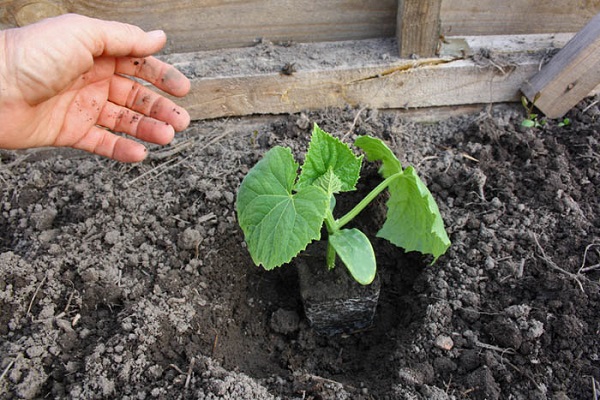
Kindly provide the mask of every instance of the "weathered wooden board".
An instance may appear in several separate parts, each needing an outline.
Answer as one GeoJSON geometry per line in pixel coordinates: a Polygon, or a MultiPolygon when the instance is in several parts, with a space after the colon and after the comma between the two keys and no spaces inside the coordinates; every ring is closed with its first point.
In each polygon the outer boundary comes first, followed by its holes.
{"type": "Polygon", "coordinates": [[[598,14],[578,33],[535,75],[530,79],[526,81],[522,88],[523,92],[531,102],[549,118],[560,118],[585,97],[600,83],[600,14],[598,14]]]}
{"type": "MultiPolygon", "coordinates": [[[[254,45],[262,38],[272,42],[313,42],[307,54],[289,56],[289,64],[297,66],[297,72],[291,75],[280,74],[281,65],[242,72],[223,70],[218,74],[192,74],[193,92],[180,102],[190,109],[193,118],[212,118],[224,116],[290,112],[334,106],[359,105],[382,108],[421,107],[510,101],[518,99],[520,85],[537,71],[540,61],[538,56],[526,53],[504,66],[493,60],[483,66],[471,60],[442,60],[438,59],[404,60],[397,58],[397,49],[386,53],[364,52],[349,63],[331,59],[331,54],[319,48],[321,42],[338,42],[338,46],[360,47],[365,38],[395,38],[397,18],[402,22],[400,40],[406,52],[429,54],[436,39],[438,21],[444,35],[480,35],[550,32],[554,33],[579,31],[600,9],[600,0],[513,0],[505,2],[494,0],[471,1],[467,0],[332,0],[325,2],[310,0],[132,0],[116,1],[82,0],[0,0],[0,28],[28,24],[44,17],[70,12],[133,23],[145,29],[163,29],[169,34],[169,42],[163,54],[179,54],[191,70],[206,55],[200,51],[254,45]],[[324,67],[306,67],[303,61],[307,58],[323,61],[324,67]]],[[[229,60],[235,65],[252,56],[241,54],[229,60]]],[[[521,44],[527,49],[531,44],[526,37],[521,44]]],[[[267,48],[264,57],[274,50],[267,48]]]]}
{"type": "Polygon", "coordinates": [[[396,35],[397,37],[400,56],[404,58],[408,58],[414,55],[422,57],[431,57],[435,56],[438,49],[438,44],[440,36],[440,11],[442,0],[399,0],[398,5],[396,35]]]}
{"type": "Polygon", "coordinates": [[[443,0],[441,11],[442,32],[447,35],[501,35],[547,33],[572,32],[577,32],[595,15],[600,11],[600,0],[457,0],[443,0]]]}
{"type": "MultiPolygon", "coordinates": [[[[168,33],[169,41],[165,53],[184,52],[253,45],[259,37],[275,41],[290,41],[303,42],[349,40],[382,37],[394,37],[396,33],[396,19],[399,0],[226,0],[104,0],[0,0],[0,29],[30,23],[45,17],[68,12],[73,12],[104,19],[112,19],[136,24],[147,30],[163,29],[168,33]]],[[[421,0],[435,5],[426,14],[430,22],[438,7],[442,33],[449,35],[479,35],[578,32],[600,9],[600,0],[512,0],[508,1],[486,0],[421,0]]],[[[403,0],[414,4],[422,8],[419,1],[403,0]]]]}
{"type": "Polygon", "coordinates": [[[519,89],[522,82],[536,71],[540,60],[532,58],[502,74],[492,67],[481,68],[470,61],[462,60],[434,65],[435,59],[422,60],[420,65],[413,67],[406,63],[395,63],[386,68],[379,67],[339,70],[298,72],[290,78],[275,74],[241,77],[225,77],[193,80],[191,94],[178,102],[188,109],[193,119],[200,119],[270,113],[274,114],[288,113],[332,107],[363,106],[374,108],[405,108],[516,101],[519,97],[519,89]]]}
{"type": "MultiPolygon", "coordinates": [[[[362,106],[384,109],[389,108],[409,108],[517,101],[520,96],[520,85],[537,72],[542,55],[526,52],[514,57],[507,55],[491,59],[429,59],[409,60],[388,56],[379,58],[379,65],[372,64],[377,58],[370,54],[361,60],[359,46],[374,47],[370,40],[364,44],[359,42],[345,42],[354,61],[337,61],[320,66],[312,66],[301,58],[301,54],[324,54],[320,47],[328,44],[303,44],[304,49],[289,50],[296,53],[297,72],[290,75],[281,74],[276,68],[262,72],[242,72],[232,67],[231,72],[221,68],[215,76],[209,73],[215,69],[202,68],[198,65],[208,59],[200,54],[179,55],[170,61],[184,71],[199,71],[192,79],[192,89],[190,95],[177,101],[187,108],[193,119],[201,119],[258,114],[272,114],[287,113],[331,107],[362,106]]],[[[231,59],[244,60],[262,57],[241,53],[231,59]]],[[[552,39],[535,41],[540,46],[548,45],[552,39]]],[[[241,52],[252,50],[236,49],[241,52]]]]}
{"type": "Polygon", "coordinates": [[[54,15],[66,12],[73,12],[98,18],[116,20],[136,24],[147,30],[164,29],[170,38],[165,53],[196,51],[210,49],[248,46],[263,38],[273,41],[297,41],[302,42],[348,40],[382,37],[393,37],[395,33],[397,0],[330,0],[326,1],[304,0],[106,0],[61,1],[39,0],[0,0],[0,22],[4,27],[33,22],[47,14],[54,15]]]}

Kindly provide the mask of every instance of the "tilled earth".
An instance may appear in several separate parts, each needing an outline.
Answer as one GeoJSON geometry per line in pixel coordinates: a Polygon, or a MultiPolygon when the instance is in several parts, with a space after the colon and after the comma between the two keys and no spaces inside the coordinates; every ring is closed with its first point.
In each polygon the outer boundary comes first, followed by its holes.
{"type": "MultiPolygon", "coordinates": [[[[494,106],[466,115],[438,120],[406,118],[402,112],[348,109],[275,117],[256,117],[196,122],[169,147],[154,149],[146,162],[127,166],[74,151],[50,150],[0,153],[0,390],[1,398],[246,399],[593,399],[600,389],[599,306],[600,250],[600,110],[592,98],[570,113],[571,124],[561,128],[553,120],[540,129],[525,130],[519,127],[524,111],[516,106],[494,106]],[[419,254],[407,253],[376,238],[381,294],[374,325],[367,330],[329,337],[315,334],[304,318],[294,265],[266,272],[253,265],[236,222],[234,193],[248,170],[274,145],[290,145],[297,155],[305,151],[313,122],[350,143],[359,133],[383,137],[405,165],[414,165],[437,200],[453,246],[435,265],[419,254]]],[[[376,204],[356,221],[373,236],[382,217],[376,204]]],[[[361,185],[372,187],[374,178],[370,175],[361,185]]]]}

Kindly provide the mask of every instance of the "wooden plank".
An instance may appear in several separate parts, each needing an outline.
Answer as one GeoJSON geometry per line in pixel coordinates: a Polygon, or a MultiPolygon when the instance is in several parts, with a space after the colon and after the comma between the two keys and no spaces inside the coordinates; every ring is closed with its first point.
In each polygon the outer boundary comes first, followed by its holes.
{"type": "Polygon", "coordinates": [[[73,12],[98,18],[122,21],[138,25],[147,30],[164,29],[170,39],[164,53],[186,52],[254,45],[261,37],[274,42],[287,41],[306,42],[352,40],[381,37],[393,37],[395,33],[397,0],[332,0],[326,1],[302,0],[103,0],[62,1],[0,0],[0,22],[4,27],[16,25],[21,7],[28,6],[29,14],[42,16],[49,3],[67,12],[73,12]]]}
{"type": "MultiPolygon", "coordinates": [[[[399,1],[421,5],[415,0],[331,0],[324,2],[312,0],[139,0],[109,1],[91,0],[76,1],[66,0],[0,0],[0,29],[22,25],[56,13],[75,12],[99,18],[119,20],[139,25],[146,29],[165,29],[170,37],[166,52],[182,52],[253,45],[259,37],[274,41],[295,41],[299,42],[349,40],[396,36],[396,16],[402,18],[402,13],[397,13],[399,1]]],[[[486,0],[441,0],[440,12],[441,31],[446,36],[469,35],[493,35],[578,32],[600,9],[600,0],[512,0],[508,1],[486,0]]],[[[422,0],[423,4],[440,1],[422,0]]]]}
{"type": "MultiPolygon", "coordinates": [[[[542,55],[522,53],[515,57],[508,55],[493,60],[449,59],[430,59],[408,60],[390,56],[394,50],[394,42],[390,42],[379,51],[387,56],[375,57],[368,49],[378,48],[374,41],[336,43],[337,51],[328,44],[300,44],[284,49],[295,55],[297,72],[287,75],[280,73],[283,57],[276,60],[272,66],[262,66],[263,73],[257,73],[256,63],[247,71],[239,70],[243,60],[256,60],[264,56],[252,53],[256,48],[230,50],[236,54],[230,55],[222,51],[206,54],[171,55],[169,60],[193,79],[191,94],[177,102],[188,109],[193,119],[201,119],[258,114],[280,114],[333,107],[364,106],[382,109],[427,107],[517,101],[520,96],[520,87],[525,80],[537,72],[542,55]],[[225,66],[205,66],[211,57],[225,59],[225,66]],[[322,60],[323,53],[331,56],[330,60],[322,60]],[[228,60],[238,60],[234,67],[228,60]],[[347,59],[342,58],[341,53],[347,53],[347,59]],[[323,64],[312,65],[315,60],[323,64]]],[[[282,49],[270,49],[269,54],[273,55],[282,49]]]]}
{"type": "Polygon", "coordinates": [[[442,0],[398,0],[397,24],[396,31],[400,55],[403,59],[415,56],[426,57],[431,57],[435,56],[437,51],[440,33],[440,12],[442,0]]]}
{"type": "Polygon", "coordinates": [[[525,82],[522,88],[523,92],[530,101],[549,118],[560,118],[585,97],[600,83],[600,30],[600,14],[598,14],[543,67],[541,71],[525,82]]]}
{"type": "Polygon", "coordinates": [[[498,35],[573,32],[577,32],[596,14],[600,11],[600,0],[512,0],[508,1],[488,0],[442,0],[441,19],[442,33],[446,35],[498,35]]]}
{"type": "Polygon", "coordinates": [[[541,52],[546,52],[555,49],[560,49],[564,47],[568,41],[574,37],[576,33],[559,33],[555,34],[538,34],[516,35],[499,35],[446,37],[447,41],[459,38],[466,40],[470,47],[476,49],[489,49],[499,53],[509,53],[530,52],[534,51],[541,52]]]}
{"type": "Polygon", "coordinates": [[[456,61],[436,66],[423,64],[413,69],[404,64],[394,64],[391,69],[376,68],[362,68],[354,70],[337,70],[314,72],[298,72],[294,77],[285,80],[275,75],[228,78],[199,79],[193,82],[192,94],[180,103],[188,109],[193,119],[200,119],[270,113],[274,114],[288,113],[332,107],[365,106],[372,108],[406,108],[517,101],[519,86],[526,77],[535,71],[536,63],[527,63],[502,76],[497,71],[481,69],[469,61],[456,61]]]}

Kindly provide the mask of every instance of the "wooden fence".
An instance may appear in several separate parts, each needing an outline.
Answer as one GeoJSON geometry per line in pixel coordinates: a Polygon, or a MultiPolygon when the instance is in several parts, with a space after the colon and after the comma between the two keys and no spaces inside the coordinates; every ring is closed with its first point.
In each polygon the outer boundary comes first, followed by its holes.
{"type": "MultiPolygon", "coordinates": [[[[528,44],[541,37],[520,35],[542,35],[550,47],[565,45],[561,33],[573,35],[600,11],[600,0],[327,0],[155,0],[63,1],[0,0],[0,25],[2,29],[29,24],[45,17],[72,12],[99,18],[133,23],[147,30],[164,29],[169,39],[164,55],[188,54],[178,58],[179,62],[187,65],[200,58],[193,53],[211,50],[250,47],[265,39],[274,43],[308,43],[318,47],[320,42],[343,42],[396,37],[398,49],[385,66],[368,59],[358,60],[350,67],[305,71],[299,70],[292,76],[283,76],[277,71],[257,72],[241,77],[222,72],[217,76],[194,77],[192,93],[182,104],[192,109],[193,118],[206,118],[257,113],[288,112],[348,103],[371,106],[414,107],[460,103],[511,101],[518,97],[521,84],[533,73],[540,60],[528,53],[528,44]],[[522,42],[520,48],[525,55],[505,68],[481,67],[463,55],[441,61],[415,63],[413,59],[435,57],[449,38],[466,38],[469,43],[482,43],[481,38],[488,38],[491,43],[515,43],[518,36],[522,42]],[[454,92],[451,96],[439,94],[449,88],[454,92]],[[375,94],[373,87],[377,88],[377,101],[371,97],[375,94]],[[507,40],[499,40],[498,36],[507,36],[507,40]]],[[[482,48],[494,49],[492,45],[482,44],[482,48]]]]}

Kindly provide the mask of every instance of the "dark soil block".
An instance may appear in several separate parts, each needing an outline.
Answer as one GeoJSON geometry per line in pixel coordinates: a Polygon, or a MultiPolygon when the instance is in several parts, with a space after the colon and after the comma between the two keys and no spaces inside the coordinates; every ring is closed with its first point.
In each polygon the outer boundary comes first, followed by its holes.
{"type": "Polygon", "coordinates": [[[367,328],[372,325],[379,297],[381,283],[378,275],[370,285],[362,285],[356,282],[348,272],[345,266],[338,260],[335,268],[331,270],[327,268],[324,256],[326,248],[318,242],[319,254],[313,254],[313,251],[308,251],[296,259],[300,287],[300,291],[306,317],[313,329],[321,334],[332,335],[343,333],[348,333],[367,328]]]}

